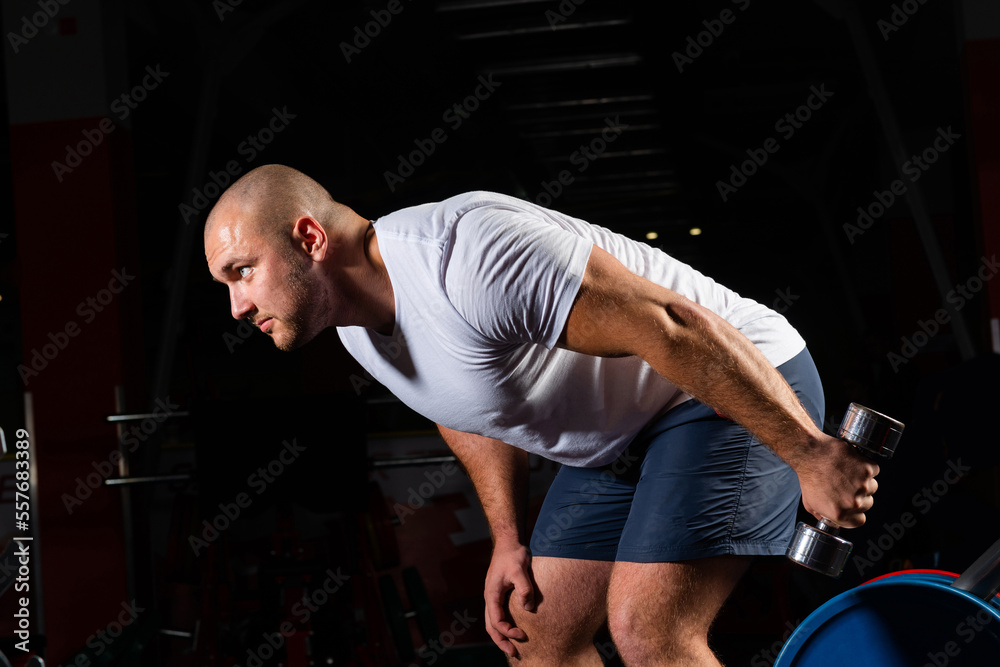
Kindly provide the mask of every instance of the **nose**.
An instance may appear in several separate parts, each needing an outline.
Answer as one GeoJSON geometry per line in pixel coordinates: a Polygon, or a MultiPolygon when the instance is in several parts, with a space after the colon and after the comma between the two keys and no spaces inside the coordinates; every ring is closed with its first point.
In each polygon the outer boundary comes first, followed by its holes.
{"type": "Polygon", "coordinates": [[[230,290],[231,312],[234,319],[239,320],[245,318],[247,314],[253,310],[252,301],[245,295],[243,291],[237,287],[231,285],[230,290]]]}

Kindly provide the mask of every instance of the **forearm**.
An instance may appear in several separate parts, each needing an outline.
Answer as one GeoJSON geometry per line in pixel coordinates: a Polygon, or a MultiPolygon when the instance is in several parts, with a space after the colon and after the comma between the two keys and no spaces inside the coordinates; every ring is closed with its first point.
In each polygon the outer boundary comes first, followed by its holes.
{"type": "Polygon", "coordinates": [[[762,441],[769,445],[796,469],[808,463],[811,448],[823,435],[783,377],[749,339],[727,322],[707,309],[689,301],[668,305],[665,309],[669,333],[659,345],[646,346],[642,357],[661,374],[698,399],[712,406],[743,425],[762,441]]]}
{"type": "Polygon", "coordinates": [[[823,436],[784,379],[752,342],[725,320],[706,308],[676,293],[633,274],[607,252],[595,247],[561,340],[562,345],[574,351],[601,356],[635,355],[643,359],[664,377],[688,393],[723,412],[746,427],[795,468],[808,464],[814,446],[823,436]]]}
{"type": "Polygon", "coordinates": [[[494,544],[526,544],[526,503],[528,472],[528,453],[495,439],[448,429],[439,425],[439,429],[444,440],[456,455],[472,480],[490,528],[494,544]]]}

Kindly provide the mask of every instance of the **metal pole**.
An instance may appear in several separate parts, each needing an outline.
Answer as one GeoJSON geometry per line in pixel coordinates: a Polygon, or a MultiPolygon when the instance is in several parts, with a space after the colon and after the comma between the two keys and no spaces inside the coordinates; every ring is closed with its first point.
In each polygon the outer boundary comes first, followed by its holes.
{"type": "MultiPolygon", "coordinates": [[[[853,0],[845,0],[843,4],[845,20],[853,41],[882,129],[899,177],[903,180],[902,165],[910,159],[869,38],[865,24],[853,0]]],[[[943,308],[949,312],[956,343],[964,361],[975,357],[975,346],[962,314],[954,308],[947,298],[954,286],[936,235],[925,200],[917,183],[908,183],[905,194],[906,200],[912,213],[943,308]]]]}
{"type": "Polygon", "coordinates": [[[962,574],[952,585],[953,587],[970,593],[988,602],[1000,589],[1000,540],[998,540],[969,567],[962,574]]]}

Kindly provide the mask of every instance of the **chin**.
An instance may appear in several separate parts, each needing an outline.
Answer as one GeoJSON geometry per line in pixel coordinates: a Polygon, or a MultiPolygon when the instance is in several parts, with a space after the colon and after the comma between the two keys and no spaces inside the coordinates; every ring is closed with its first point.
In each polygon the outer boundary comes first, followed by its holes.
{"type": "Polygon", "coordinates": [[[314,334],[311,335],[298,331],[289,335],[283,332],[283,335],[273,336],[272,339],[277,349],[286,352],[290,352],[298,349],[302,347],[313,340],[317,336],[314,334]]]}

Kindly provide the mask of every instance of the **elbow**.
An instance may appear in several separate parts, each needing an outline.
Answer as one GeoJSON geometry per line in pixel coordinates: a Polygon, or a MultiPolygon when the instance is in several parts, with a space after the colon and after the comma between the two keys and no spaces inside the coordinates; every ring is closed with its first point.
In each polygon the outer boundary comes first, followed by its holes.
{"type": "Polygon", "coordinates": [[[681,297],[661,305],[659,312],[659,318],[664,331],[669,337],[709,333],[720,319],[708,309],[685,297],[681,297]]]}
{"type": "Polygon", "coordinates": [[[657,336],[644,339],[641,351],[637,349],[636,354],[656,366],[654,359],[664,354],[675,359],[697,352],[701,352],[705,346],[719,337],[719,327],[722,320],[708,309],[684,297],[658,305],[654,318],[657,325],[657,336]]]}

